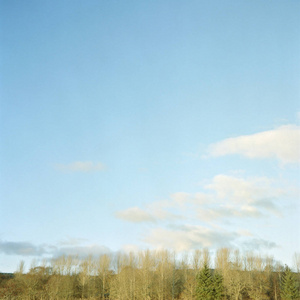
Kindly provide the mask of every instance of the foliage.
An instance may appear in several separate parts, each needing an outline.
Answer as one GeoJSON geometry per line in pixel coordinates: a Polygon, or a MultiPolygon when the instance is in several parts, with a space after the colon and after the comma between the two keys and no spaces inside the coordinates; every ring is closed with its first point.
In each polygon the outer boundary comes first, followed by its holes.
{"type": "Polygon", "coordinates": [[[297,278],[300,274],[293,273],[288,267],[284,268],[273,261],[266,262],[267,260],[259,256],[253,256],[241,257],[238,252],[232,252],[228,249],[222,249],[216,254],[215,270],[209,268],[209,252],[197,250],[192,256],[186,256],[180,261],[176,260],[175,254],[167,251],[143,251],[136,254],[116,254],[115,256],[103,255],[96,259],[89,257],[85,259],[79,259],[75,257],[60,257],[52,261],[49,266],[35,266],[26,274],[21,267],[14,275],[0,274],[0,299],[21,300],[36,300],[40,299],[47,300],[74,299],[125,300],[214,300],[226,299],[231,300],[248,299],[257,300],[267,299],[274,300],[282,300],[299,299],[299,289],[297,278]]]}
{"type": "Polygon", "coordinates": [[[214,300],[217,300],[222,299],[224,291],[223,281],[223,277],[219,272],[215,272],[213,278],[213,289],[214,300]]]}
{"type": "Polygon", "coordinates": [[[203,268],[199,273],[197,276],[197,287],[196,291],[197,299],[202,300],[213,300],[214,298],[214,284],[212,275],[210,270],[207,265],[206,263],[203,268]]]}
{"type": "Polygon", "coordinates": [[[293,274],[288,266],[286,266],[281,280],[281,298],[284,300],[300,299],[299,291],[296,279],[294,274],[293,274]]]}

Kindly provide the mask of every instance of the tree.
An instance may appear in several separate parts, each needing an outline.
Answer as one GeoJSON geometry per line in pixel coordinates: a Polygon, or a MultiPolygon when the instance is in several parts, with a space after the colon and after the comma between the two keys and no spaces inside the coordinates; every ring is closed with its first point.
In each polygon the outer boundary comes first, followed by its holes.
{"type": "Polygon", "coordinates": [[[108,297],[109,291],[109,286],[111,274],[110,269],[111,259],[109,255],[103,254],[105,255],[100,256],[98,261],[97,268],[97,273],[99,280],[100,278],[100,283],[101,299],[105,299],[107,295],[108,297]]]}
{"type": "Polygon", "coordinates": [[[281,298],[285,300],[299,299],[299,297],[300,297],[296,279],[294,275],[288,266],[286,266],[281,281],[281,298]]]}
{"type": "Polygon", "coordinates": [[[153,272],[155,265],[155,261],[153,256],[150,252],[149,250],[145,251],[142,251],[138,253],[137,261],[139,270],[137,280],[138,297],[136,298],[145,299],[151,299],[152,296],[153,298],[153,286],[154,288],[153,279],[153,272]]]}
{"type": "Polygon", "coordinates": [[[218,272],[215,272],[213,278],[213,299],[216,300],[222,299],[223,293],[224,292],[223,279],[222,275],[218,272]]]}
{"type": "Polygon", "coordinates": [[[252,299],[257,300],[270,299],[269,297],[271,286],[270,287],[271,280],[270,282],[271,265],[266,265],[267,260],[262,258],[260,255],[256,256],[252,253],[247,253],[245,260],[245,270],[247,275],[247,290],[248,294],[252,299]]]}
{"type": "Polygon", "coordinates": [[[247,285],[246,273],[242,269],[242,260],[239,251],[237,250],[234,251],[231,261],[229,260],[230,256],[229,257],[230,251],[226,249],[221,249],[222,253],[224,250],[224,256],[222,255],[225,259],[223,262],[222,273],[224,280],[224,285],[226,290],[226,294],[232,299],[238,300],[242,297],[247,285]]]}
{"type": "Polygon", "coordinates": [[[196,295],[198,300],[213,300],[214,298],[214,289],[213,278],[210,269],[209,269],[207,264],[205,262],[203,269],[198,273],[197,278],[197,282],[196,295]]]}
{"type": "Polygon", "coordinates": [[[166,250],[161,250],[156,253],[156,288],[157,286],[156,293],[157,299],[160,300],[172,299],[173,276],[173,272],[174,268],[170,253],[166,250]]]}
{"type": "Polygon", "coordinates": [[[203,256],[201,250],[197,249],[193,252],[193,254],[190,260],[190,264],[188,264],[186,267],[184,284],[182,296],[182,299],[193,300],[197,299],[196,298],[197,280],[197,275],[201,266],[203,266],[203,262],[202,260],[203,256]],[[193,267],[189,270],[188,265],[192,265],[190,266],[193,267]]]}

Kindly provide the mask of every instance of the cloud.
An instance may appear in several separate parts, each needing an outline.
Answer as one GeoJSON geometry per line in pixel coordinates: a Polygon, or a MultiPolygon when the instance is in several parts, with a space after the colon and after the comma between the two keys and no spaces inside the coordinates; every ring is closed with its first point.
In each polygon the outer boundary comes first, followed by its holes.
{"type": "Polygon", "coordinates": [[[288,194],[287,192],[280,188],[276,188],[272,185],[273,181],[266,177],[255,177],[246,179],[238,177],[231,176],[220,174],[214,177],[211,183],[205,186],[206,189],[214,191],[218,199],[226,201],[226,200],[236,204],[251,204],[265,208],[266,208],[272,211],[277,210],[272,200],[288,194]]]}
{"type": "Polygon", "coordinates": [[[80,258],[84,258],[90,255],[92,255],[96,257],[104,254],[108,254],[112,252],[111,251],[108,247],[95,244],[91,244],[93,245],[78,246],[62,247],[56,249],[53,253],[53,257],[58,257],[64,255],[78,256],[80,258]]]}
{"type": "Polygon", "coordinates": [[[257,250],[270,249],[278,247],[276,243],[259,238],[252,238],[253,235],[248,231],[239,231],[237,232],[227,231],[223,229],[213,229],[197,225],[182,225],[178,226],[170,226],[167,228],[155,228],[144,238],[144,242],[149,244],[158,249],[172,249],[176,251],[181,252],[202,248],[218,249],[224,247],[232,247],[234,248],[239,245],[246,250],[257,250]]]}
{"type": "Polygon", "coordinates": [[[283,215],[280,209],[275,205],[271,199],[263,199],[255,202],[255,204],[256,206],[264,209],[277,216],[282,217],[283,215]]]}
{"type": "Polygon", "coordinates": [[[151,222],[151,230],[144,232],[141,241],[156,248],[169,248],[180,252],[205,247],[213,248],[242,246],[246,249],[270,249],[276,247],[276,243],[254,237],[250,232],[245,230],[236,232],[224,230],[224,224],[233,224],[237,222],[243,227],[251,220],[255,220],[256,223],[269,217],[281,217],[288,200],[292,197],[290,187],[278,186],[279,182],[266,177],[245,177],[240,174],[233,176],[233,175],[220,174],[215,176],[208,182],[200,187],[198,192],[194,193],[179,192],[171,194],[168,199],[153,202],[142,208],[134,207],[115,213],[118,218],[134,223],[151,222]]]}
{"type": "Polygon", "coordinates": [[[277,196],[283,192],[280,190],[275,190],[272,188],[270,188],[271,180],[265,177],[256,177],[248,179],[226,175],[224,174],[219,174],[214,177],[211,183],[205,186],[206,189],[213,190],[216,194],[219,199],[229,199],[235,203],[246,203],[253,202],[258,199],[264,198],[266,196],[277,196]]]}
{"type": "Polygon", "coordinates": [[[202,222],[223,221],[237,219],[265,218],[269,215],[273,215],[278,217],[282,217],[282,213],[281,198],[286,199],[289,195],[288,190],[274,186],[274,181],[265,177],[259,177],[245,178],[219,174],[212,179],[211,182],[202,187],[202,191],[195,193],[190,193],[180,192],[171,194],[168,200],[155,201],[144,208],[134,207],[121,211],[116,212],[115,216],[120,219],[134,223],[150,222],[155,223],[166,221],[175,222],[184,221],[195,219],[202,222]]]}
{"type": "Polygon", "coordinates": [[[263,211],[281,216],[280,208],[274,203],[279,201],[280,198],[288,195],[289,191],[276,187],[274,181],[266,177],[259,177],[245,178],[221,174],[214,176],[211,182],[201,187],[203,191],[194,194],[182,193],[175,193],[170,196],[169,207],[184,207],[196,211],[202,211],[202,215],[208,219],[222,217],[258,217],[263,216],[262,211],[263,211]]]}
{"type": "Polygon", "coordinates": [[[133,207],[125,210],[116,212],[115,215],[118,218],[126,221],[135,223],[148,222],[156,222],[156,218],[154,216],[147,212],[137,207],[133,207]]]}
{"type": "Polygon", "coordinates": [[[249,237],[254,235],[250,232],[251,231],[245,230],[241,229],[243,230],[238,230],[238,234],[241,236],[249,237]]]}
{"type": "Polygon", "coordinates": [[[278,246],[276,243],[269,241],[261,239],[255,238],[253,239],[252,239],[243,243],[243,247],[247,249],[248,250],[259,250],[257,251],[264,249],[272,249],[278,247],[278,246]]]}
{"type": "Polygon", "coordinates": [[[98,162],[98,163],[90,161],[77,161],[69,164],[56,164],[55,167],[57,170],[65,172],[91,172],[102,171],[106,168],[105,167],[102,163],[98,162]]]}
{"type": "Polygon", "coordinates": [[[300,127],[295,125],[284,125],[272,130],[262,132],[250,135],[241,136],[233,138],[229,138],[211,145],[208,150],[210,156],[216,157],[234,154],[239,154],[248,158],[275,158],[284,163],[295,163],[300,162],[300,127]]]}
{"type": "Polygon", "coordinates": [[[122,220],[134,223],[138,223],[149,222],[155,223],[159,221],[174,220],[182,219],[182,216],[174,214],[164,209],[168,207],[163,201],[161,206],[159,202],[154,202],[154,203],[148,206],[146,210],[140,209],[139,207],[135,207],[129,208],[125,210],[116,212],[115,215],[118,219],[122,219],[122,220]]]}
{"type": "Polygon", "coordinates": [[[34,256],[40,256],[48,252],[45,247],[46,246],[37,246],[29,242],[16,242],[4,241],[0,241],[0,254],[1,252],[8,255],[34,256]]]}
{"type": "Polygon", "coordinates": [[[200,205],[210,203],[214,201],[213,197],[210,195],[200,192],[192,194],[188,193],[181,192],[177,192],[172,194],[171,193],[170,200],[167,205],[168,206],[170,207],[183,206],[187,204],[193,204],[200,205]]]}
{"type": "Polygon", "coordinates": [[[122,220],[134,223],[138,223],[149,222],[156,223],[160,221],[175,221],[187,219],[182,213],[182,210],[185,210],[185,213],[189,213],[186,208],[192,204],[197,205],[208,203],[213,200],[211,196],[201,193],[197,193],[193,194],[181,192],[170,194],[170,199],[168,200],[156,201],[152,203],[147,205],[145,209],[142,209],[138,207],[132,207],[115,213],[115,217],[122,220]],[[175,213],[170,210],[179,210],[180,208],[181,212],[175,213]]]}
{"type": "Polygon", "coordinates": [[[252,206],[232,207],[228,207],[224,206],[226,207],[216,207],[210,208],[198,209],[198,216],[200,220],[207,222],[215,221],[219,219],[226,219],[231,220],[234,218],[244,218],[242,219],[251,218],[257,218],[262,217],[265,215],[263,213],[259,211],[256,207],[252,206]]]}
{"type": "Polygon", "coordinates": [[[38,245],[28,242],[24,242],[0,241],[0,253],[3,253],[7,255],[34,256],[59,257],[59,256],[66,255],[79,256],[81,259],[90,255],[97,256],[104,254],[112,253],[110,249],[104,246],[95,244],[89,245],[79,245],[80,241],[81,240],[73,239],[76,240],[75,244],[67,243],[68,244],[62,243],[69,246],[61,246],[61,242],[57,245],[50,245],[48,244],[38,245]]]}
{"type": "Polygon", "coordinates": [[[134,244],[125,244],[124,246],[123,244],[121,251],[128,254],[132,253],[136,253],[135,254],[141,251],[141,248],[138,246],[134,244]]]}
{"type": "Polygon", "coordinates": [[[265,177],[256,177],[247,179],[236,177],[221,174],[214,177],[211,183],[205,186],[206,189],[211,190],[215,193],[216,203],[219,203],[219,207],[211,207],[215,210],[206,215],[207,218],[220,217],[256,217],[254,218],[266,216],[263,211],[279,216],[283,216],[281,210],[275,202],[279,202],[280,198],[287,195],[289,192],[281,188],[277,188],[272,185],[274,185],[273,181],[265,177]]]}
{"type": "Polygon", "coordinates": [[[82,244],[82,243],[87,241],[87,239],[81,238],[76,238],[68,237],[63,240],[61,240],[58,244],[62,246],[76,246],[80,244],[82,244]]]}
{"type": "Polygon", "coordinates": [[[238,234],[231,232],[217,230],[213,230],[208,228],[196,225],[183,225],[181,226],[177,226],[173,228],[156,228],[151,231],[149,235],[144,238],[145,242],[155,247],[160,248],[170,248],[180,252],[185,251],[207,247],[217,248],[226,246],[230,247],[235,239],[238,238],[238,234]]]}

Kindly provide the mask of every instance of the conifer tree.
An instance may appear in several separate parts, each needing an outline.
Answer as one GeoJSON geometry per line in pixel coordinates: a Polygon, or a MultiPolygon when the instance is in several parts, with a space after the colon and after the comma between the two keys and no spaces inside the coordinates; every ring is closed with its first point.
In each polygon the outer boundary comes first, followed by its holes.
{"type": "Polygon", "coordinates": [[[287,300],[298,299],[300,298],[299,292],[296,279],[294,275],[288,266],[286,266],[281,281],[281,297],[283,300],[287,300]]]}
{"type": "Polygon", "coordinates": [[[211,300],[215,299],[214,296],[214,287],[213,278],[211,272],[206,263],[205,262],[203,269],[201,270],[197,276],[197,282],[196,295],[198,300],[211,300]]]}
{"type": "Polygon", "coordinates": [[[216,300],[222,299],[224,289],[223,282],[223,278],[221,274],[217,272],[216,272],[213,277],[213,299],[216,300]]]}

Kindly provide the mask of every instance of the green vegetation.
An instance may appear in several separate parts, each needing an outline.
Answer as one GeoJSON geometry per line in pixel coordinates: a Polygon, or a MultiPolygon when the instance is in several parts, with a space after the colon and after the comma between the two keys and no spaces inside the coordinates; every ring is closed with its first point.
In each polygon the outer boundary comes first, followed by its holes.
{"type": "Polygon", "coordinates": [[[175,258],[175,254],[167,251],[145,251],[134,254],[103,255],[97,258],[90,257],[83,259],[71,256],[63,256],[38,266],[32,266],[28,272],[24,274],[24,263],[21,263],[14,275],[4,274],[0,275],[0,299],[7,299],[14,300],[21,299],[36,300],[40,299],[47,300],[67,299],[136,300],[172,300],[176,299],[197,300],[203,299],[208,300],[230,299],[237,300],[253,299],[258,300],[269,299],[280,300],[299,299],[299,269],[295,274],[287,267],[283,267],[270,258],[264,258],[248,253],[242,257],[238,251],[233,252],[229,249],[219,249],[215,256],[214,268],[211,267],[209,254],[207,250],[197,250],[193,254],[175,258]]]}
{"type": "Polygon", "coordinates": [[[197,280],[197,286],[196,293],[197,299],[202,300],[213,300],[214,298],[214,290],[213,277],[211,273],[211,270],[209,269],[207,264],[205,263],[203,268],[199,273],[196,278],[197,280]]]}
{"type": "Polygon", "coordinates": [[[284,300],[299,299],[300,297],[299,289],[299,285],[296,280],[295,274],[293,274],[288,266],[286,266],[282,277],[281,284],[281,298],[284,300]]]}

